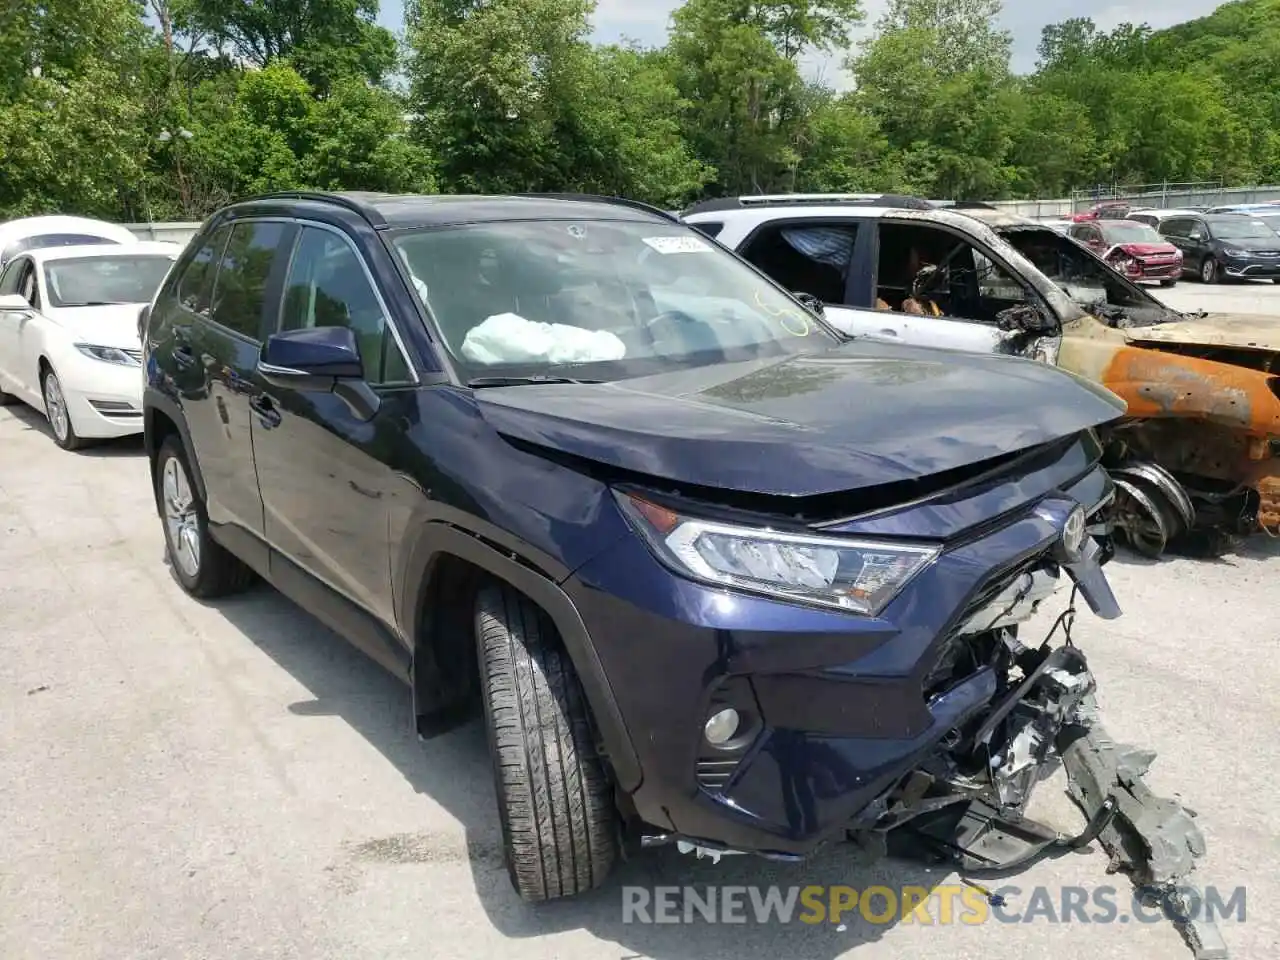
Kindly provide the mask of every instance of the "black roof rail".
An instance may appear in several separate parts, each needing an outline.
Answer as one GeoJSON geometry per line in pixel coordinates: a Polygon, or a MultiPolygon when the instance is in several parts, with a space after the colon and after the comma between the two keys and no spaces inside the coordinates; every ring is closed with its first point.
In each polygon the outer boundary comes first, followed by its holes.
{"type": "Polygon", "coordinates": [[[965,209],[980,209],[993,210],[1000,209],[989,203],[978,201],[963,200],[961,201],[955,201],[951,206],[952,209],[962,210],[965,209]]]}
{"type": "Polygon", "coordinates": [[[701,201],[682,211],[682,216],[698,213],[718,212],[756,207],[764,208],[802,205],[881,207],[899,209],[935,209],[937,205],[930,201],[919,197],[895,194],[780,194],[718,198],[701,201]]]}
{"type": "MultiPolygon", "coordinates": [[[[385,226],[386,222],[381,213],[371,204],[362,200],[359,193],[347,193],[307,190],[285,190],[244,198],[236,204],[259,201],[282,200],[302,200],[332,204],[343,207],[364,217],[374,226],[385,226]]],[[[386,195],[373,193],[363,194],[370,197],[386,195]]]]}
{"type": "Polygon", "coordinates": [[[623,206],[657,215],[664,219],[678,222],[679,218],[666,210],[644,202],[621,197],[580,193],[538,192],[512,194],[518,197],[541,199],[547,199],[602,203],[623,206]]]}

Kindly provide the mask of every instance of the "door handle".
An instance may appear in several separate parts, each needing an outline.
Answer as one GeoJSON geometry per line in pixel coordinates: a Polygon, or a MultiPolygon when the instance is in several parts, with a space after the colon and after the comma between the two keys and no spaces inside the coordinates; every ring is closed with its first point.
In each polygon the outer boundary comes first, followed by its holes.
{"type": "Polygon", "coordinates": [[[270,429],[279,425],[282,419],[281,413],[270,396],[260,394],[250,398],[249,403],[250,408],[257,414],[263,427],[270,429]]]}

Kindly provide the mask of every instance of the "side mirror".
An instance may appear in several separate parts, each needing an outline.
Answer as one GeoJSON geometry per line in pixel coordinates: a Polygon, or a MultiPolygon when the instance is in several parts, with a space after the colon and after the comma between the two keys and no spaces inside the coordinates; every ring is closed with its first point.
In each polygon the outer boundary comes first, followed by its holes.
{"type": "Polygon", "coordinates": [[[345,402],[355,416],[363,420],[370,419],[380,407],[380,399],[364,379],[363,367],[354,331],[346,327],[318,327],[271,334],[263,346],[256,370],[267,383],[280,389],[304,392],[333,393],[345,402]]]}
{"type": "Polygon", "coordinates": [[[1000,329],[1040,335],[1056,334],[1060,326],[1056,318],[1046,314],[1031,304],[1021,303],[1005,309],[996,315],[1000,329]]]}
{"type": "Polygon", "coordinates": [[[0,310],[22,311],[27,312],[31,310],[31,306],[24,297],[19,294],[8,294],[6,295],[0,295],[0,310]]]}
{"type": "Polygon", "coordinates": [[[145,336],[145,332],[151,309],[149,304],[140,308],[138,316],[137,326],[139,341],[143,340],[145,336]]]}

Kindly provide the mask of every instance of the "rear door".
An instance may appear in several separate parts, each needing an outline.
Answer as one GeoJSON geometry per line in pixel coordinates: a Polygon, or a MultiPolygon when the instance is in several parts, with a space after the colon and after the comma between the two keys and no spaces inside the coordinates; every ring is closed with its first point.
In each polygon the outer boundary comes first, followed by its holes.
{"type": "Polygon", "coordinates": [[[295,227],[283,220],[251,219],[231,223],[217,257],[206,308],[190,313],[191,324],[175,335],[187,385],[183,407],[206,487],[209,522],[223,526],[222,539],[235,538],[235,550],[263,555],[263,504],[258,488],[250,426],[263,394],[255,371],[267,324],[267,303],[276,303],[295,227]]]}
{"type": "Polygon", "coordinates": [[[337,393],[301,392],[268,384],[263,398],[272,414],[253,419],[254,448],[265,513],[265,532],[270,545],[285,558],[386,624],[396,623],[390,575],[389,527],[398,452],[402,450],[417,379],[362,254],[343,231],[327,225],[302,223],[288,268],[275,329],[290,330],[329,326],[347,326],[356,333],[366,381],[380,399],[374,416],[362,419],[337,393]]]}

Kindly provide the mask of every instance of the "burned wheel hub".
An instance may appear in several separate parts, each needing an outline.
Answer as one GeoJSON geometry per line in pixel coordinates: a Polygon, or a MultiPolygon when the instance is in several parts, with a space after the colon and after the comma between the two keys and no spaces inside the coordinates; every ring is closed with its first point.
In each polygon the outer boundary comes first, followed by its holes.
{"type": "Polygon", "coordinates": [[[1114,522],[1132,548],[1143,555],[1154,558],[1163,554],[1169,543],[1191,530],[1195,523],[1195,509],[1188,494],[1173,476],[1156,464],[1137,462],[1111,471],[1118,491],[1113,513],[1114,522]]]}

